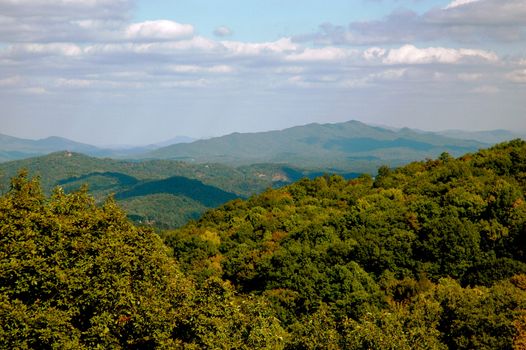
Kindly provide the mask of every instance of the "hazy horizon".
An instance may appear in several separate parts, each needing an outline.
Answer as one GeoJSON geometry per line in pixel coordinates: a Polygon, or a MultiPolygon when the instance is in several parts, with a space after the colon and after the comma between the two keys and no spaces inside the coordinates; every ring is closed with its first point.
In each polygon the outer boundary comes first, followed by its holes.
{"type": "Polygon", "coordinates": [[[334,123],[357,120],[367,124],[429,131],[458,130],[474,131],[504,129],[526,135],[526,2],[519,0],[336,0],[329,3],[318,0],[300,2],[270,0],[265,2],[234,0],[219,2],[208,0],[151,1],[134,0],[0,0],[0,101],[2,105],[0,133],[21,138],[38,139],[55,136],[95,145],[145,145],[162,142],[178,135],[201,139],[241,132],[278,130],[311,123],[334,123]]]}
{"type": "MultiPolygon", "coordinates": [[[[159,140],[150,143],[142,144],[120,144],[116,143],[112,144],[99,144],[80,141],[67,136],[55,135],[47,135],[43,137],[33,138],[28,138],[7,134],[0,132],[0,135],[4,135],[9,136],[36,141],[48,139],[49,138],[58,137],[81,143],[83,143],[101,148],[108,148],[110,149],[144,147],[150,146],[163,147],[176,143],[188,143],[196,141],[203,140],[226,136],[237,133],[241,133],[238,131],[233,131],[228,133],[215,135],[211,135],[200,137],[190,137],[186,135],[177,135],[171,138],[159,140]]],[[[378,127],[390,130],[399,130],[404,128],[408,128],[414,131],[424,133],[467,132],[471,132],[475,133],[480,132],[495,132],[499,131],[508,132],[521,137],[526,137],[526,132],[517,131],[505,129],[493,129],[477,130],[455,129],[425,130],[424,129],[412,128],[408,126],[396,127],[383,124],[365,123],[367,125],[374,127],[378,127]]],[[[271,129],[255,131],[247,131],[244,133],[254,133],[280,131],[290,128],[306,126],[310,124],[337,124],[332,122],[324,123],[312,122],[314,123],[303,124],[285,128],[277,129],[271,129]]],[[[352,119],[340,123],[351,122],[355,121],[362,122],[358,120],[352,119]]]]}

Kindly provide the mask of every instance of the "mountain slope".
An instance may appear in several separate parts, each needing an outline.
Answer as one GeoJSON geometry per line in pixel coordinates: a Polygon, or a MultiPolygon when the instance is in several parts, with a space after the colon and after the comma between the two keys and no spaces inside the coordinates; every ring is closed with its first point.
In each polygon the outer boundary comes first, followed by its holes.
{"type": "MultiPolygon", "coordinates": [[[[0,164],[0,192],[5,192],[9,187],[9,181],[22,169],[26,169],[31,176],[39,176],[44,191],[49,194],[55,186],[60,186],[67,192],[74,191],[87,183],[90,193],[100,202],[113,193],[117,200],[125,207],[132,218],[137,221],[151,223],[158,227],[172,227],[181,225],[191,219],[195,219],[206,210],[238,197],[246,197],[262,191],[267,188],[285,185],[304,177],[313,177],[321,174],[286,166],[271,164],[262,164],[235,168],[218,164],[190,164],[178,161],[166,160],[128,161],[96,158],[76,153],[66,152],[57,152],[44,156],[8,162],[0,164]]],[[[341,174],[347,177],[355,177],[357,174],[341,174]]]]}
{"type": "Polygon", "coordinates": [[[379,127],[373,127],[357,121],[350,121],[345,123],[331,124],[312,124],[276,131],[257,133],[234,134],[191,143],[174,145],[149,152],[144,156],[153,158],[185,160],[199,163],[206,162],[216,162],[236,165],[260,163],[286,163],[302,167],[333,169],[344,171],[374,172],[379,165],[385,164],[396,166],[413,160],[436,156],[446,151],[454,155],[458,155],[478,149],[486,145],[478,142],[454,139],[432,133],[420,133],[406,128],[396,131],[379,127]]]}
{"type": "Polygon", "coordinates": [[[33,140],[14,137],[6,135],[0,134],[0,161],[14,160],[19,159],[28,158],[33,156],[46,154],[62,150],[66,150],[74,152],[93,154],[100,153],[100,149],[94,146],[73,141],[63,138],[54,136],[38,140],[33,140]]]}

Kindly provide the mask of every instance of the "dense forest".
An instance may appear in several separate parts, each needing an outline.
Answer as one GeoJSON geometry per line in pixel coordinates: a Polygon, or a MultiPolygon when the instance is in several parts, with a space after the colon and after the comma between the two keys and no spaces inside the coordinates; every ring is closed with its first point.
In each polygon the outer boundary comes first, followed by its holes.
{"type": "MultiPolygon", "coordinates": [[[[67,193],[77,190],[87,184],[90,193],[99,204],[112,193],[119,204],[127,213],[130,219],[139,224],[147,224],[158,229],[166,229],[180,227],[190,220],[199,218],[206,210],[224,203],[234,198],[245,198],[262,191],[269,187],[280,187],[305,177],[313,178],[324,173],[317,169],[301,169],[282,164],[255,164],[236,168],[220,164],[192,164],[179,161],[165,160],[128,161],[96,158],[77,153],[61,151],[44,156],[4,163],[0,163],[0,194],[9,190],[9,181],[21,169],[27,169],[31,176],[38,176],[44,193],[50,194],[56,186],[60,186],[67,193]]],[[[357,173],[341,173],[345,177],[357,177],[357,173]]]]}
{"type": "Polygon", "coordinates": [[[138,349],[168,348],[197,349],[526,349],[526,141],[516,140],[455,159],[445,152],[437,159],[412,163],[396,169],[381,167],[374,178],[366,174],[353,180],[327,175],[311,180],[305,179],[279,189],[269,189],[246,200],[235,199],[179,229],[157,233],[148,227],[134,226],[111,197],[99,206],[85,189],[66,194],[59,186],[50,196],[44,195],[37,180],[23,172],[12,179],[10,188],[0,199],[0,344],[1,348],[76,349],[109,348],[138,349]]]}

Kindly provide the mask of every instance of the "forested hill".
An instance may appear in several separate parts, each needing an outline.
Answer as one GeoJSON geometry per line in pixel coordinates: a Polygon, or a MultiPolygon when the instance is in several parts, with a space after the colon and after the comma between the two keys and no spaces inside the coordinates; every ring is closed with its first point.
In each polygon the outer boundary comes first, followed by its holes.
{"type": "MultiPolygon", "coordinates": [[[[206,209],[217,206],[237,197],[246,197],[262,191],[266,188],[285,185],[304,177],[313,177],[323,173],[319,171],[310,171],[284,165],[270,164],[258,164],[236,168],[219,164],[192,164],[179,161],[165,160],[130,161],[96,158],[73,152],[63,151],[43,156],[8,162],[0,163],[0,193],[9,189],[9,181],[22,169],[26,169],[31,176],[38,176],[45,193],[49,194],[55,186],[61,186],[67,193],[87,184],[90,192],[98,201],[102,201],[109,195],[113,193],[120,204],[136,222],[146,222],[158,228],[172,228],[181,226],[189,220],[198,218],[206,209]]],[[[358,176],[348,172],[347,177],[358,176]]]]}
{"type": "Polygon", "coordinates": [[[215,276],[228,280],[242,293],[266,296],[287,331],[295,334],[293,342],[299,348],[307,348],[316,343],[322,348],[425,349],[511,349],[513,342],[525,341],[526,311],[526,142],[517,140],[456,159],[445,153],[435,160],[416,162],[394,170],[382,167],[374,180],[368,175],[348,182],[337,176],[300,181],[285,188],[267,191],[246,201],[235,201],[205,214],[199,221],[166,235],[166,241],[173,249],[184,271],[200,282],[215,276]]]}
{"type": "Polygon", "coordinates": [[[23,173],[11,180],[10,189],[0,197],[0,349],[84,349],[103,348],[126,349],[413,349],[525,349],[526,339],[526,141],[517,140],[456,158],[445,153],[435,160],[418,161],[397,169],[382,167],[374,178],[367,175],[348,181],[338,176],[324,176],[311,180],[304,179],[282,189],[271,189],[245,200],[234,200],[178,230],[163,232],[162,238],[147,228],[133,226],[111,198],[99,206],[84,190],[68,194],[57,188],[50,198],[43,195],[38,182],[23,173]]]}
{"type": "Polygon", "coordinates": [[[285,163],[301,167],[332,169],[336,171],[373,172],[381,165],[399,166],[415,160],[435,157],[445,151],[457,156],[487,146],[482,143],[451,138],[428,132],[417,132],[406,128],[395,131],[386,128],[370,126],[355,120],[343,123],[329,124],[312,124],[275,131],[256,133],[238,133],[206,140],[201,140],[187,144],[178,144],[159,149],[146,154],[144,157],[182,160],[200,163],[205,162],[214,162],[233,165],[263,163],[285,163]]]}

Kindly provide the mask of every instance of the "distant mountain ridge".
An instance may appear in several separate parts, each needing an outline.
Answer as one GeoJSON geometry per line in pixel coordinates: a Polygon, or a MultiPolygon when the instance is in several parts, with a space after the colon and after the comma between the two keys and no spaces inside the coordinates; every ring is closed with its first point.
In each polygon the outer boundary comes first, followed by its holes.
{"type": "Polygon", "coordinates": [[[130,146],[124,147],[120,146],[108,147],[99,147],[88,144],[77,142],[66,138],[54,136],[36,140],[20,138],[2,134],[0,134],[0,162],[23,159],[45,155],[60,151],[67,151],[80,153],[96,157],[128,158],[162,147],[182,142],[192,142],[194,139],[182,136],[178,136],[172,139],[156,144],[144,146],[130,146]]]}
{"type": "Polygon", "coordinates": [[[75,152],[90,154],[96,153],[100,151],[97,147],[86,144],[73,141],[64,138],[53,136],[44,139],[34,140],[19,138],[6,135],[0,134],[0,161],[4,161],[20,159],[46,154],[62,150],[67,150],[75,152]]]}
{"type": "Polygon", "coordinates": [[[174,159],[199,163],[214,162],[232,165],[239,165],[261,163],[284,163],[305,168],[320,168],[341,171],[374,172],[378,166],[385,164],[392,166],[397,166],[414,160],[435,157],[444,151],[458,156],[484,147],[488,144],[476,141],[453,138],[430,132],[418,132],[408,128],[396,130],[368,125],[358,121],[350,121],[345,123],[327,124],[319,124],[315,123],[281,130],[256,133],[237,133],[205,140],[199,140],[192,143],[172,145],[146,153],[143,157],[158,159],[174,159]]]}
{"type": "Polygon", "coordinates": [[[219,163],[234,166],[268,163],[289,164],[295,167],[343,172],[374,172],[379,165],[398,166],[414,160],[435,157],[444,151],[456,156],[483,148],[495,143],[522,137],[521,135],[511,131],[499,130],[474,132],[458,130],[449,130],[438,132],[430,132],[406,128],[399,129],[382,126],[373,126],[357,121],[349,121],[344,123],[322,124],[315,123],[280,130],[254,133],[237,133],[208,139],[196,140],[182,135],[169,140],[145,146],[132,147],[114,146],[110,148],[102,148],[54,136],[39,140],[28,140],[0,134],[0,162],[28,158],[65,150],[84,154],[95,157],[103,157],[125,159],[167,159],[198,163],[219,163]]]}

